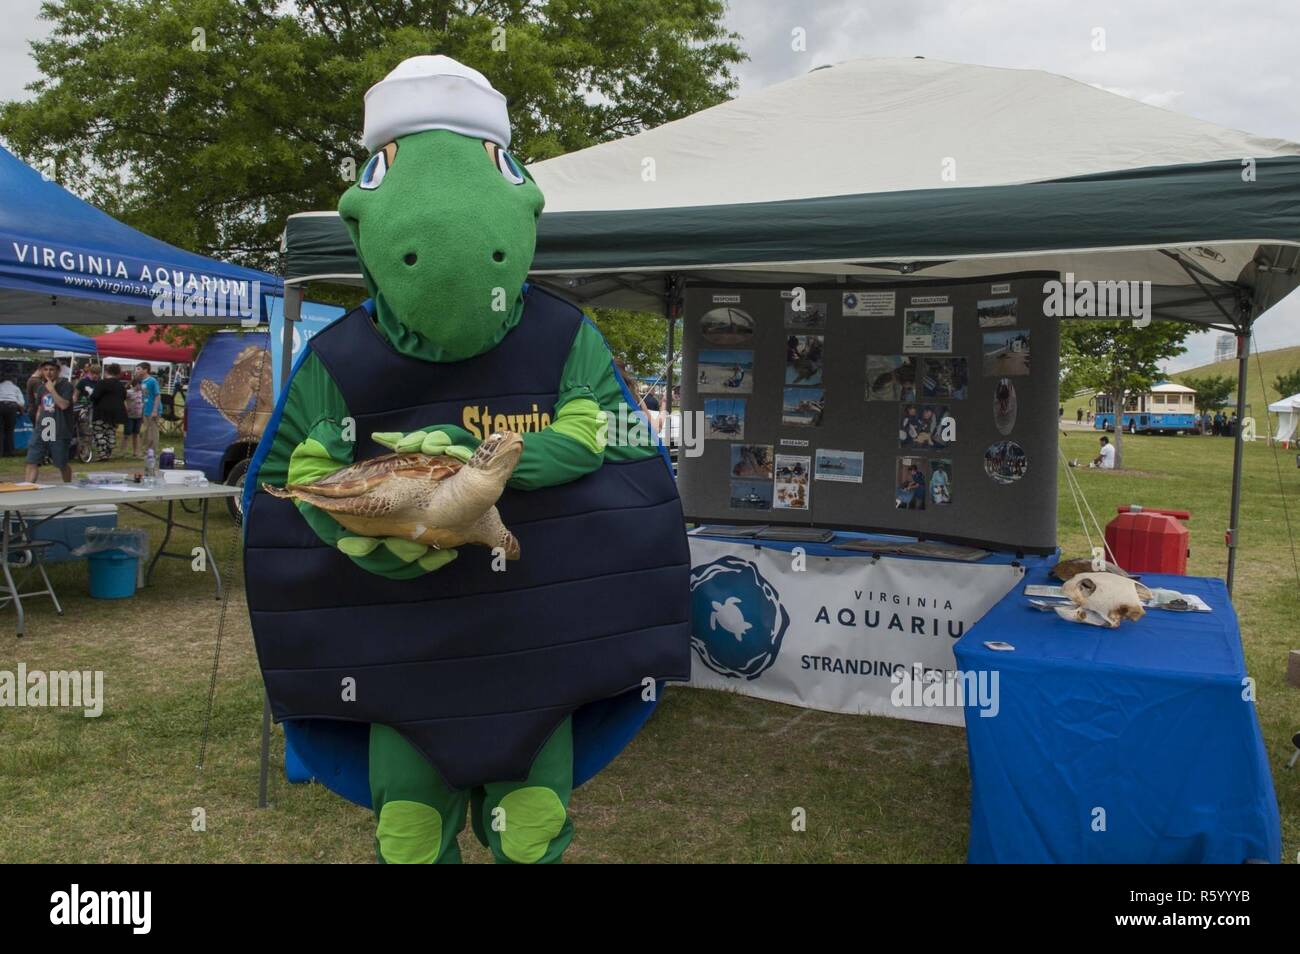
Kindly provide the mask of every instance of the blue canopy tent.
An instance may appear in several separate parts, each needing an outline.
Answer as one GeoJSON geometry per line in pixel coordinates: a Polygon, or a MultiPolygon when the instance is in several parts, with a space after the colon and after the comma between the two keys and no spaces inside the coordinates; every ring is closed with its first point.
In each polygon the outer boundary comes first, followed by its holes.
{"type": "Polygon", "coordinates": [[[49,351],[65,351],[82,354],[96,354],[96,345],[93,339],[56,325],[0,325],[0,347],[26,350],[49,351]]]}
{"type": "Polygon", "coordinates": [[[0,324],[91,324],[232,323],[254,307],[259,317],[268,314],[268,297],[283,295],[283,282],[274,275],[209,259],[170,245],[130,227],[89,204],[0,148],[0,324]],[[158,283],[199,304],[203,314],[155,313],[158,283]],[[218,314],[234,305],[237,314],[218,314]]]}

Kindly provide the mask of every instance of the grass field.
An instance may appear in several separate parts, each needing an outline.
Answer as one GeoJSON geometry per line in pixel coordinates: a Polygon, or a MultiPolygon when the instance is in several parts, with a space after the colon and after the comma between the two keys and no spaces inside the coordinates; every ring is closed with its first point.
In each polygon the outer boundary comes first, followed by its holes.
{"type": "MultiPolygon", "coordinates": [[[[222,604],[213,598],[211,577],[199,577],[180,561],[162,561],[153,583],[133,600],[100,602],[87,597],[84,566],[59,565],[53,574],[67,611],[58,618],[47,602],[32,601],[26,638],[14,640],[11,611],[0,617],[0,669],[103,669],[108,703],[98,720],[68,710],[0,708],[0,862],[103,861],[367,862],[373,859],[371,816],[316,786],[291,786],[283,780],[278,730],[269,810],[255,809],[261,690],[242,594],[236,530],[222,515],[213,544],[231,592],[225,615],[214,710],[204,771],[196,769],[222,604]],[[206,831],[193,831],[194,809],[206,814],[206,831]]],[[[970,791],[963,730],[880,718],[833,715],[719,693],[671,688],[651,723],[611,767],[574,795],[572,810],[578,834],[567,858],[572,861],[790,861],[961,862],[965,855],[970,791]],[[807,832],[792,833],[789,814],[795,805],[807,809],[807,832]]],[[[1286,651],[1299,645],[1296,622],[1297,582],[1272,450],[1248,445],[1238,598],[1248,668],[1259,684],[1259,711],[1282,811],[1285,860],[1300,852],[1300,774],[1281,770],[1300,722],[1300,691],[1285,686],[1286,651]]],[[[1193,511],[1191,573],[1222,575],[1232,442],[1222,438],[1138,436],[1125,439],[1127,472],[1075,472],[1103,524],[1121,503],[1187,507],[1193,511]]],[[[1067,555],[1086,553],[1083,531],[1064,487],[1060,505],[1060,540],[1067,555]]],[[[1281,476],[1293,520],[1300,531],[1300,475],[1290,454],[1281,454],[1281,476]]],[[[1096,436],[1083,430],[1062,439],[1067,457],[1091,457],[1096,436]]],[[[462,840],[468,861],[487,860],[468,834],[462,840]]],[[[142,527],[145,518],[130,514],[121,522],[142,527]]],[[[0,476],[12,478],[18,467],[8,461],[0,476]]]]}

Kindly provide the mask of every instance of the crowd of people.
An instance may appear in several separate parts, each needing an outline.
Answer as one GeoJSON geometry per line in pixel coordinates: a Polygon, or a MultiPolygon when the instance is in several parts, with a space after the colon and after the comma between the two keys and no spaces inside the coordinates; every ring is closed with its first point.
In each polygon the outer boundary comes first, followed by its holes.
{"type": "Polygon", "coordinates": [[[1236,411],[1227,416],[1221,411],[1212,414],[1207,411],[1202,414],[1201,423],[1201,433],[1205,435],[1222,436],[1234,436],[1237,425],[1236,411]]]}
{"type": "Polygon", "coordinates": [[[25,480],[35,482],[41,466],[52,463],[66,483],[72,480],[71,463],[80,441],[88,438],[79,421],[89,420],[89,437],[96,461],[109,462],[119,449],[119,428],[122,435],[122,450],[129,441],[129,452],[117,456],[140,459],[151,449],[157,454],[162,390],[147,361],[126,372],[117,362],[102,366],[92,363],[74,373],[70,365],[49,358],[38,365],[23,389],[13,380],[0,381],[0,426],[5,458],[17,455],[14,437],[19,415],[26,412],[33,426],[26,452],[25,480]]]}

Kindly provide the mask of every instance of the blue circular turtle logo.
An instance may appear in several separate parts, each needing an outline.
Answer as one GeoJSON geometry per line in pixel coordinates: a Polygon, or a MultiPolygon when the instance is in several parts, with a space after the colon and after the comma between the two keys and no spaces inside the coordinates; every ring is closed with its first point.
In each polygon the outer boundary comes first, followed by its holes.
{"type": "Polygon", "coordinates": [[[690,581],[692,604],[692,645],[704,664],[713,671],[731,678],[755,679],[774,664],[789,623],[789,617],[775,589],[759,572],[754,563],[732,556],[726,556],[692,569],[690,581]]]}

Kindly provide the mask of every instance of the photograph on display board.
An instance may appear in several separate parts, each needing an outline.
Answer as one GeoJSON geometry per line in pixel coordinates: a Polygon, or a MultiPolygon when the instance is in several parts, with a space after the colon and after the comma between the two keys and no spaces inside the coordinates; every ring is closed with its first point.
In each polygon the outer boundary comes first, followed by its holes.
{"type": "Polygon", "coordinates": [[[731,509],[769,511],[772,507],[772,486],[771,481],[742,479],[730,481],[730,494],[729,505],[731,509]]]}
{"type": "Polygon", "coordinates": [[[969,378],[968,362],[965,357],[952,357],[948,358],[923,358],[922,398],[948,398],[962,400],[967,399],[969,378]]]}
{"type": "Polygon", "coordinates": [[[824,388],[784,388],[782,416],[782,424],[793,426],[820,426],[824,410],[824,388]]]}
{"type": "Polygon", "coordinates": [[[785,385],[820,385],[822,381],[824,358],[824,337],[820,335],[788,335],[786,343],[786,358],[785,385]]]}
{"type": "Polygon", "coordinates": [[[991,445],[985,452],[984,465],[986,474],[997,482],[1003,484],[1010,484],[1022,478],[1027,470],[1027,456],[1022,446],[1015,441],[1000,441],[991,445]]]}
{"type": "Polygon", "coordinates": [[[946,405],[918,404],[906,404],[902,406],[899,430],[899,447],[906,448],[944,449],[956,443],[956,420],[946,405]]]}
{"type": "Polygon", "coordinates": [[[841,309],[843,317],[894,317],[896,310],[896,293],[892,291],[855,290],[841,293],[841,309]]]}
{"type": "Polygon", "coordinates": [[[895,509],[916,510],[924,510],[926,506],[927,492],[927,479],[925,475],[926,459],[918,457],[898,457],[895,475],[895,509]]]}
{"type": "Polygon", "coordinates": [[[935,307],[915,307],[904,309],[904,337],[903,352],[908,353],[943,353],[952,351],[952,320],[953,310],[951,306],[939,306],[935,307]]]}
{"type": "Polygon", "coordinates": [[[697,390],[701,393],[720,393],[751,394],[753,386],[753,352],[749,350],[703,350],[698,353],[697,390]]]}
{"type": "Polygon", "coordinates": [[[929,496],[930,503],[936,506],[942,506],[950,504],[952,499],[952,461],[948,459],[934,459],[930,461],[929,496]]]}
{"type": "Polygon", "coordinates": [[[773,503],[774,509],[786,509],[809,510],[811,457],[807,456],[777,454],[776,459],[774,493],[773,503]]]}
{"type": "Polygon", "coordinates": [[[707,343],[720,346],[739,346],[752,344],[755,328],[755,319],[745,311],[735,306],[726,306],[712,309],[704,314],[700,321],[701,336],[707,343]]]}
{"type": "Polygon", "coordinates": [[[1009,329],[1001,331],[983,333],[983,375],[991,377],[1014,376],[1025,376],[1029,374],[1030,350],[1030,331],[1009,329]]]}
{"type": "Polygon", "coordinates": [[[773,445],[746,444],[748,445],[734,445],[730,448],[731,460],[730,476],[734,478],[757,479],[765,479],[770,480],[773,476],[773,445]]]}
{"type": "Polygon", "coordinates": [[[977,311],[979,327],[988,328],[1015,326],[1017,319],[1017,299],[1013,297],[1004,297],[977,301],[977,311]]]}
{"type": "Polygon", "coordinates": [[[705,424],[705,439],[718,439],[735,440],[744,438],[745,414],[746,402],[742,399],[718,398],[704,400],[705,424]]]}
{"type": "Polygon", "coordinates": [[[995,388],[994,395],[994,423],[999,433],[1006,437],[1011,433],[1015,425],[1017,417],[1017,396],[1013,382],[1008,378],[1001,378],[995,388]]]}
{"type": "Polygon", "coordinates": [[[917,358],[903,355],[866,355],[866,401],[911,401],[916,399],[917,358]]]}
{"type": "Polygon", "coordinates": [[[783,303],[784,324],[788,328],[807,330],[820,330],[826,328],[828,309],[828,305],[824,302],[805,302],[805,308],[801,311],[795,311],[792,300],[786,299],[783,303]]]}
{"type": "Polygon", "coordinates": [[[864,455],[862,451],[850,451],[830,449],[816,449],[815,460],[814,479],[825,481],[863,483],[864,455]]]}

